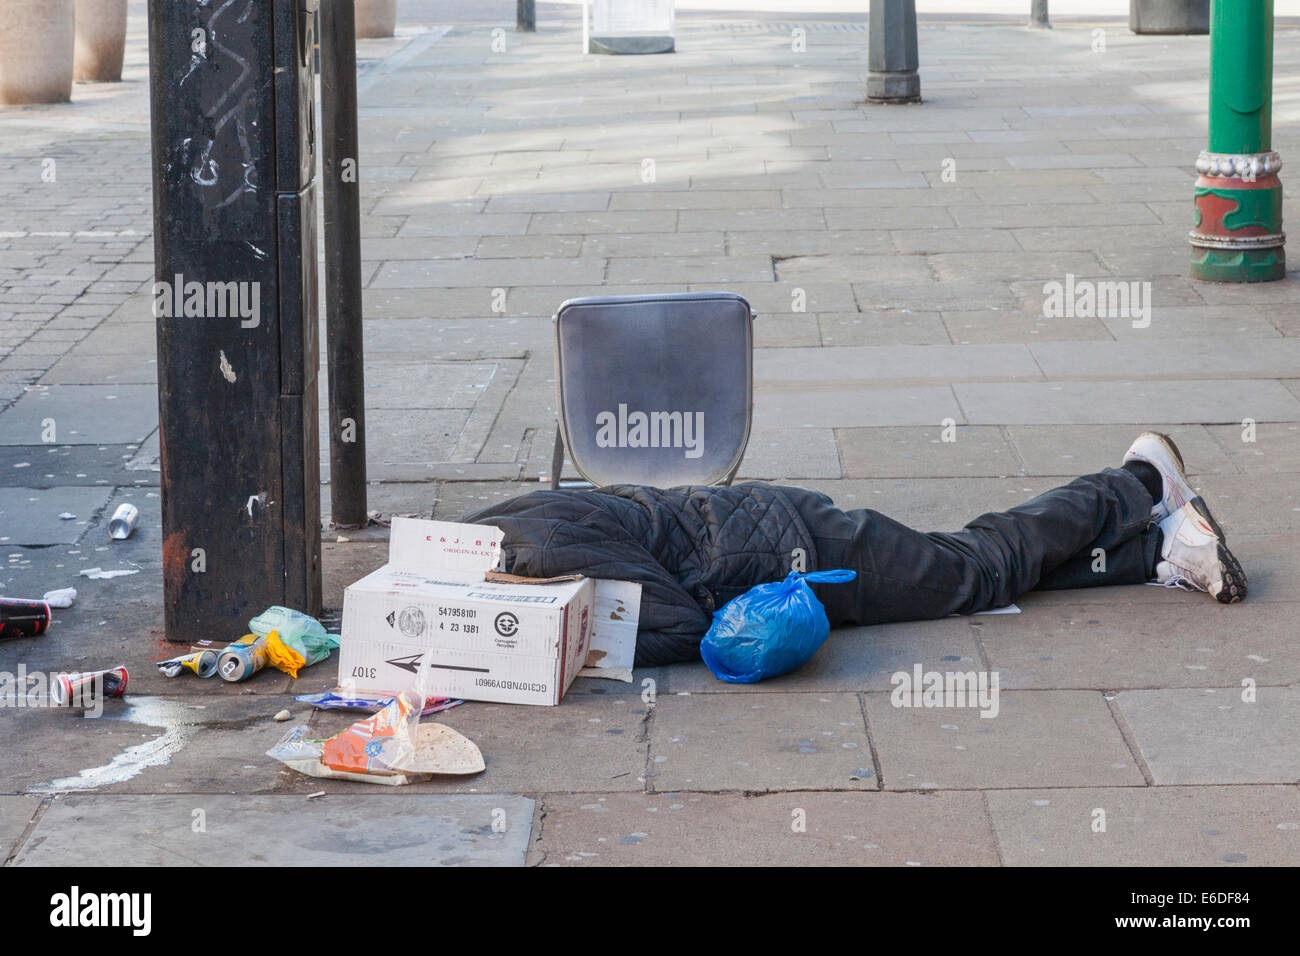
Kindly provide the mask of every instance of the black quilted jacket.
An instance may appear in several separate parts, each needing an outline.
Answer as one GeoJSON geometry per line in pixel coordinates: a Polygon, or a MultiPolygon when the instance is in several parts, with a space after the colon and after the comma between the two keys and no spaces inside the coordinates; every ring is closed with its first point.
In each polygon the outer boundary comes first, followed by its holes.
{"type": "Polygon", "coordinates": [[[803,489],[750,483],[726,487],[686,487],[668,490],[626,485],[587,491],[539,491],[484,508],[464,518],[469,522],[495,525],[504,531],[505,571],[538,578],[578,572],[592,577],[638,581],[643,585],[635,665],[654,666],[699,658],[699,642],[711,624],[711,612],[756,584],[783,579],[791,568],[796,548],[805,551],[809,571],[818,567],[813,539],[791,496],[826,497],[803,489]]]}

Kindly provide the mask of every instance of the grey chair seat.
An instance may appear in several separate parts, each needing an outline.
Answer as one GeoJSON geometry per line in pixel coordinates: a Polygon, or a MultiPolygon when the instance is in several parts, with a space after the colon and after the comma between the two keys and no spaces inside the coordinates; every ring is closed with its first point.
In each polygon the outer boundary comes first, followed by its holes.
{"type": "Polygon", "coordinates": [[[730,483],[743,456],[752,423],[752,309],[742,296],[723,292],[577,298],[564,302],[555,315],[558,426],[552,472],[553,487],[558,485],[565,447],[575,469],[589,482],[598,486],[627,483],[661,486],[730,483]]]}

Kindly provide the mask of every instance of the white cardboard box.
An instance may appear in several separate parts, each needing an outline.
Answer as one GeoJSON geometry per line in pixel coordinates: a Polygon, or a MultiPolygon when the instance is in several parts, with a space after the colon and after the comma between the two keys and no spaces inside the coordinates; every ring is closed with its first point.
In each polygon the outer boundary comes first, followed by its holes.
{"type": "Polygon", "coordinates": [[[486,701],[547,705],[558,704],[586,659],[594,626],[594,581],[586,578],[548,583],[497,583],[484,580],[499,559],[502,534],[498,528],[396,517],[391,525],[389,563],[348,587],[345,592],[339,664],[339,684],[360,691],[399,692],[412,686],[423,657],[430,655],[430,695],[486,701]]]}

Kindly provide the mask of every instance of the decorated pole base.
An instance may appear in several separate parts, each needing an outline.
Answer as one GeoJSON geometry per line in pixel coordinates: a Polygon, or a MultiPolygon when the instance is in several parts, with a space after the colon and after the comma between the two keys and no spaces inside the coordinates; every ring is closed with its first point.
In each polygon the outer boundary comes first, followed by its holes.
{"type": "Polygon", "coordinates": [[[1285,276],[1285,235],[1282,231],[1282,187],[1277,174],[1281,167],[1281,159],[1276,152],[1232,155],[1201,152],[1196,165],[1199,175],[1195,188],[1194,228],[1190,234],[1191,250],[1190,273],[1194,278],[1223,282],[1277,281],[1285,276]]]}

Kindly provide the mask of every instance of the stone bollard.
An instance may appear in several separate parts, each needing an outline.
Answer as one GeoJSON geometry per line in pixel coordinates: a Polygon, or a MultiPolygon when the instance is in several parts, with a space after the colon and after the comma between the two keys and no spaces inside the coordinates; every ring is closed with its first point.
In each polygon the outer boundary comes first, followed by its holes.
{"type": "Polygon", "coordinates": [[[1209,32],[1210,0],[1130,0],[1130,28],[1133,33],[1141,35],[1175,35],[1205,34],[1209,32]]]}
{"type": "Polygon", "coordinates": [[[73,71],[75,26],[74,0],[8,0],[0,5],[0,104],[11,105],[68,102],[71,98],[73,71]]]}
{"type": "Polygon", "coordinates": [[[915,0],[872,0],[870,5],[868,73],[866,95],[867,102],[887,104],[921,102],[915,0]]]}
{"type": "Polygon", "coordinates": [[[397,14],[397,0],[355,0],[355,12],[356,38],[371,38],[390,37],[395,34],[397,14]]]}
{"type": "Polygon", "coordinates": [[[127,0],[76,0],[76,12],[74,80],[78,82],[114,82],[121,81],[127,25],[127,0]]]}

